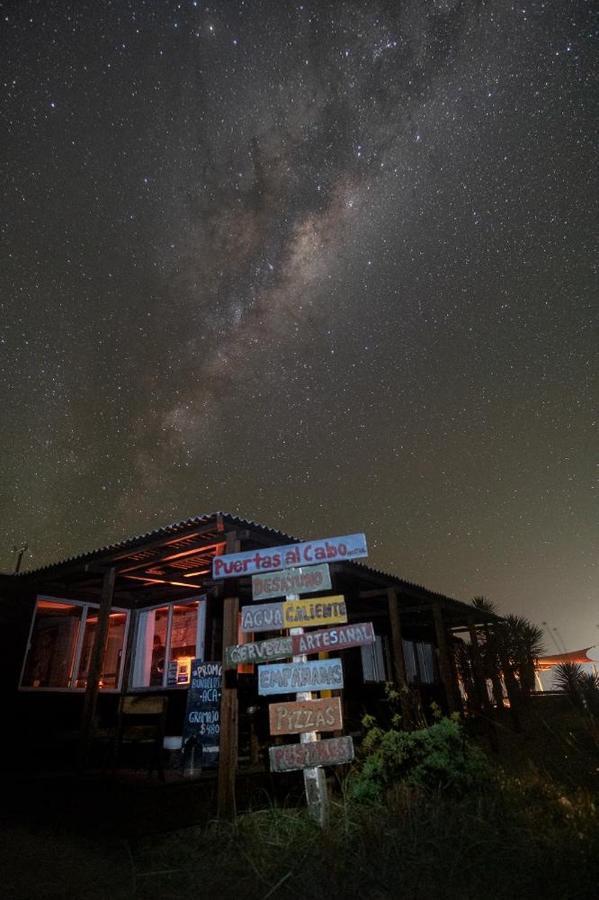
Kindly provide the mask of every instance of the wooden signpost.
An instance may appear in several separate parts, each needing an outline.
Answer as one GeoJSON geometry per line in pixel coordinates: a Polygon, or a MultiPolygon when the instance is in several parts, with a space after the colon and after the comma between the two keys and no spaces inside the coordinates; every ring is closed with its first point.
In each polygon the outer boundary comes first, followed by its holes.
{"type": "Polygon", "coordinates": [[[323,766],[346,764],[354,759],[353,741],[349,736],[319,739],[320,733],[340,731],[343,723],[340,697],[312,698],[312,691],[340,690],[343,686],[343,668],[340,658],[308,660],[308,655],[375,643],[372,623],[349,624],[344,595],[329,595],[300,599],[299,594],[331,589],[329,563],[363,558],[368,555],[365,535],[360,533],[334,538],[216,556],[213,560],[213,579],[223,579],[252,575],[252,597],[254,601],[285,596],[285,601],[243,607],[241,611],[241,632],[251,633],[289,629],[289,635],[225,647],[223,666],[228,669],[247,663],[264,663],[258,667],[258,693],[264,696],[295,693],[295,701],[274,703],[269,707],[270,730],[273,736],[299,734],[299,743],[270,747],[269,754],[272,772],[303,771],[307,803],[312,814],[324,827],[328,811],[326,784],[323,766]],[[338,626],[305,633],[304,628],[324,625],[338,626]],[[290,663],[271,663],[271,661],[293,656],[290,663]]]}
{"type": "Polygon", "coordinates": [[[342,726],[342,714],[341,701],[339,697],[333,697],[296,702],[271,704],[269,708],[270,731],[272,735],[295,734],[312,731],[319,732],[340,730],[342,726]]]}

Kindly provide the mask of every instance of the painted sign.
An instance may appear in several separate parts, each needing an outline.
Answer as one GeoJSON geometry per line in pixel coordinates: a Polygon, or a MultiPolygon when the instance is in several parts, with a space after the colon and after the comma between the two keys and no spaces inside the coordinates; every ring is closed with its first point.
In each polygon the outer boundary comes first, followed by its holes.
{"type": "Polygon", "coordinates": [[[271,772],[286,772],[324,765],[336,765],[351,762],[354,758],[354,750],[352,738],[348,736],[340,737],[306,743],[298,743],[273,747],[269,749],[271,772]]]}
{"type": "Polygon", "coordinates": [[[343,649],[375,643],[375,636],[372,623],[360,623],[356,624],[342,625],[336,628],[314,631],[292,636],[292,655],[309,654],[317,653],[331,649],[343,649]]]}
{"type": "Polygon", "coordinates": [[[334,697],[284,703],[272,703],[269,707],[270,733],[274,735],[297,734],[308,732],[336,731],[342,728],[342,714],[341,701],[339,697],[334,697]]]}
{"type": "Polygon", "coordinates": [[[331,595],[333,596],[286,601],[283,605],[283,623],[285,628],[302,627],[308,625],[321,625],[347,622],[347,611],[343,595],[331,595]]]}
{"type": "Polygon", "coordinates": [[[213,558],[212,573],[214,579],[220,579],[280,570],[296,566],[303,566],[326,562],[340,562],[367,557],[368,553],[365,535],[361,533],[332,538],[218,556],[213,558]]]}
{"type": "Polygon", "coordinates": [[[258,670],[258,691],[260,695],[282,694],[297,692],[341,689],[343,685],[343,673],[341,659],[327,659],[305,662],[277,664],[260,666],[258,670]]]}
{"type": "Polygon", "coordinates": [[[279,602],[246,607],[242,607],[241,612],[241,622],[240,626],[243,633],[261,632],[281,629],[285,627],[283,620],[283,603],[279,602]]]}
{"type": "Polygon", "coordinates": [[[266,640],[225,647],[224,660],[225,669],[235,668],[239,665],[252,664],[291,657],[294,653],[292,647],[292,637],[282,636],[266,640]]]}
{"type": "Polygon", "coordinates": [[[183,744],[184,752],[187,757],[196,756],[196,761],[192,768],[198,766],[197,758],[199,754],[201,767],[215,767],[218,763],[220,736],[220,710],[222,675],[222,665],[218,662],[203,662],[194,658],[191,665],[191,682],[187,695],[187,704],[183,729],[183,744]]]}
{"type": "Polygon", "coordinates": [[[331,589],[330,569],[328,564],[292,568],[272,574],[252,576],[252,597],[254,601],[284,596],[290,594],[301,594],[331,589]]]}

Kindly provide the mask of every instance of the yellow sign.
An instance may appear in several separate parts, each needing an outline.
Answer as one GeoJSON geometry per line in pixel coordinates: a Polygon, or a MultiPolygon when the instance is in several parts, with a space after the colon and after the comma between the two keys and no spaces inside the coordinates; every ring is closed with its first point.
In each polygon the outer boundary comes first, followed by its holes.
{"type": "Polygon", "coordinates": [[[334,595],[326,597],[318,597],[309,599],[291,600],[283,603],[283,627],[287,628],[302,627],[306,626],[343,623],[347,623],[347,613],[344,595],[334,595]]]}

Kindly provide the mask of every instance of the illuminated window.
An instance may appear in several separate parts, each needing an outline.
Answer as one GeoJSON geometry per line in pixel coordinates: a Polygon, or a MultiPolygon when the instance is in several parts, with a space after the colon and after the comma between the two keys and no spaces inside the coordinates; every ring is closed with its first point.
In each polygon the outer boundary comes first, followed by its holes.
{"type": "MultiPolygon", "coordinates": [[[[28,647],[22,673],[21,688],[65,690],[85,690],[97,624],[98,606],[40,596],[36,603],[28,647]]],[[[129,614],[123,610],[113,610],[110,616],[107,641],[100,677],[100,689],[114,690],[119,689],[122,671],[122,660],[129,614]]]]}
{"type": "Polygon", "coordinates": [[[154,687],[174,687],[188,684],[190,680],[191,659],[204,659],[205,612],[206,602],[203,596],[185,601],[144,610],[138,613],[134,655],[131,680],[131,688],[136,689],[154,687]]]}

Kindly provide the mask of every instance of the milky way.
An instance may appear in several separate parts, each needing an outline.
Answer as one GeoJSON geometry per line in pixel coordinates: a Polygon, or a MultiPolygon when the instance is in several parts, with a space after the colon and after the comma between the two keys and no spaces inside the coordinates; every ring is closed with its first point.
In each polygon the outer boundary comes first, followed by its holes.
{"type": "Polygon", "coordinates": [[[2,563],[9,570],[12,544],[27,540],[30,567],[195,514],[223,508],[306,537],[366,530],[372,563],[461,598],[484,593],[504,608],[549,621],[573,644],[597,635],[596,355],[597,23],[586,3],[400,2],[185,2],[3,3],[3,178],[0,341],[2,563]]]}

